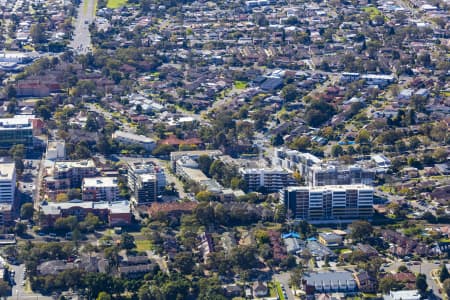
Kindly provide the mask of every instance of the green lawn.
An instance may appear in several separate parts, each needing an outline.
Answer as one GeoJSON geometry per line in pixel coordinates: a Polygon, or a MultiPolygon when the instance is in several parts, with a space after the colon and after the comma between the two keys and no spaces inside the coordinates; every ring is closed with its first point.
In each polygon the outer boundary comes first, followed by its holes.
{"type": "Polygon", "coordinates": [[[247,83],[243,81],[235,81],[234,84],[236,89],[245,89],[247,87],[247,83]]]}
{"type": "Polygon", "coordinates": [[[280,300],[284,300],[285,298],[283,294],[283,292],[281,288],[281,286],[279,282],[275,282],[278,295],[280,300]]]}
{"type": "Polygon", "coordinates": [[[135,242],[136,246],[136,250],[139,252],[142,252],[152,250],[152,246],[151,241],[147,240],[136,240],[135,242]]]}
{"type": "Polygon", "coordinates": [[[371,20],[375,20],[373,19],[377,16],[381,16],[382,14],[380,10],[377,8],[372,6],[370,7],[365,7],[364,10],[367,14],[368,13],[371,20]]]}
{"type": "Polygon", "coordinates": [[[107,5],[107,7],[113,9],[121,7],[127,4],[128,1],[126,0],[108,0],[107,5]]]}

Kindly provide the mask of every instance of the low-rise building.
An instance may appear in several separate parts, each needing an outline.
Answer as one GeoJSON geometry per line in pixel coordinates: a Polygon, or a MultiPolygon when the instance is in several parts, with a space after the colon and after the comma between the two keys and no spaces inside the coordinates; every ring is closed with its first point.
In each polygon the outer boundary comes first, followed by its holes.
{"type": "Polygon", "coordinates": [[[342,236],[332,233],[328,232],[324,233],[320,233],[318,239],[319,242],[324,245],[328,247],[336,247],[341,245],[343,240],[342,237],[342,236]]]}
{"type": "Polygon", "coordinates": [[[76,216],[79,221],[84,220],[88,213],[92,213],[100,218],[100,220],[111,226],[124,225],[131,224],[131,209],[128,201],[104,202],[98,202],[75,200],[65,202],[43,202],[40,206],[40,210],[43,215],[40,225],[44,227],[47,226],[52,226],[57,219],[61,217],[76,216]]]}
{"type": "Polygon", "coordinates": [[[311,273],[304,275],[303,280],[304,278],[303,289],[307,295],[312,295],[316,293],[332,293],[339,292],[347,294],[351,294],[356,293],[357,289],[357,285],[353,277],[352,273],[345,271],[331,271],[327,272],[323,272],[311,273]]]}
{"type": "Polygon", "coordinates": [[[421,298],[421,296],[418,290],[403,290],[399,291],[390,291],[389,295],[384,295],[383,298],[385,300],[420,300],[421,298]]]}
{"type": "Polygon", "coordinates": [[[83,201],[105,201],[110,202],[119,200],[118,199],[119,190],[118,185],[118,181],[117,177],[95,177],[91,178],[84,178],[82,186],[82,197],[83,201]]]}
{"type": "Polygon", "coordinates": [[[176,163],[180,158],[184,157],[188,157],[194,160],[196,160],[201,156],[205,155],[211,157],[211,158],[216,157],[222,155],[222,151],[218,150],[194,150],[192,151],[181,151],[171,152],[170,154],[171,166],[174,171],[176,171],[176,163]]]}
{"type": "Polygon", "coordinates": [[[156,142],[155,140],[150,138],[143,135],[139,135],[132,133],[121,131],[115,131],[112,136],[113,140],[126,145],[138,145],[148,151],[152,151],[156,146],[156,142]]]}

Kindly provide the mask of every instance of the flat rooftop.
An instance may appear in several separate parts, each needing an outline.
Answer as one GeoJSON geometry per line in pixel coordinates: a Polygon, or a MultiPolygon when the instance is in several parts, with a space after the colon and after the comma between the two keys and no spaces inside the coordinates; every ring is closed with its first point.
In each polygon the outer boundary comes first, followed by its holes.
{"type": "Polygon", "coordinates": [[[287,188],[288,192],[305,190],[310,191],[317,191],[338,190],[343,190],[341,191],[350,190],[369,190],[373,191],[373,187],[367,185],[361,184],[355,184],[351,185],[334,185],[314,186],[295,186],[289,187],[287,188]]]}
{"type": "Polygon", "coordinates": [[[83,187],[117,187],[118,183],[118,181],[117,177],[94,177],[90,178],[84,178],[83,181],[83,187]]]}
{"type": "Polygon", "coordinates": [[[0,181],[12,181],[15,174],[15,164],[13,163],[0,163],[0,181]]]}

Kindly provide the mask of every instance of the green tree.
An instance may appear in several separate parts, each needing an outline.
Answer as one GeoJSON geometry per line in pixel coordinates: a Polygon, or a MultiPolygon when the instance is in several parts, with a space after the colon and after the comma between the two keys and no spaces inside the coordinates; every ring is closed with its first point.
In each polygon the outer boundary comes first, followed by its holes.
{"type": "Polygon", "coordinates": [[[124,249],[133,249],[135,246],[135,240],[133,236],[126,232],[122,234],[121,239],[121,247],[124,249]]]}
{"type": "Polygon", "coordinates": [[[392,276],[386,276],[379,281],[379,289],[382,293],[387,294],[392,290],[396,290],[400,288],[402,285],[398,282],[393,279],[392,276]]]}
{"type": "Polygon", "coordinates": [[[422,295],[424,295],[428,287],[426,280],[426,275],[424,274],[419,274],[416,278],[416,287],[422,295]]]}
{"type": "Polygon", "coordinates": [[[445,264],[444,263],[441,267],[439,274],[439,279],[442,284],[445,280],[446,280],[450,278],[450,275],[447,268],[445,264]]]}
{"type": "Polygon", "coordinates": [[[354,240],[358,241],[362,241],[365,240],[371,236],[372,236],[373,230],[373,229],[370,223],[366,221],[361,220],[357,220],[350,224],[350,231],[351,229],[350,237],[354,240]]]}
{"type": "Polygon", "coordinates": [[[331,149],[331,155],[334,157],[338,157],[342,155],[343,154],[343,150],[342,146],[341,146],[337,144],[335,145],[333,145],[331,149]]]}
{"type": "Polygon", "coordinates": [[[370,142],[370,138],[371,138],[369,133],[366,129],[362,129],[358,134],[355,141],[360,144],[369,144],[370,142]]]}
{"type": "MultiPolygon", "coordinates": [[[[7,99],[10,99],[8,100],[15,98],[17,96],[17,92],[14,86],[12,85],[7,85],[5,89],[5,94],[6,92],[7,99]]],[[[8,108],[8,111],[9,113],[9,109],[8,108]]],[[[10,112],[10,113],[14,113],[12,112],[10,112]]],[[[14,110],[15,112],[15,107],[14,110]]]]}
{"type": "Polygon", "coordinates": [[[301,265],[296,266],[291,272],[290,281],[289,279],[290,285],[297,287],[301,287],[301,283],[303,278],[304,273],[303,266],[301,265]]]}
{"type": "Polygon", "coordinates": [[[292,84],[288,84],[282,89],[281,94],[285,101],[287,102],[291,102],[297,100],[300,95],[300,94],[296,86],[292,84]]]}
{"type": "Polygon", "coordinates": [[[446,279],[443,283],[443,290],[447,296],[448,297],[450,298],[450,278],[448,279],[446,279]]]}
{"type": "Polygon", "coordinates": [[[31,203],[26,203],[22,205],[20,211],[20,215],[21,219],[30,219],[33,217],[34,209],[33,204],[31,203]]]}
{"type": "Polygon", "coordinates": [[[103,291],[99,293],[96,299],[99,300],[111,300],[111,298],[110,294],[106,293],[108,292],[103,292],[103,291]]]}
{"type": "Polygon", "coordinates": [[[33,43],[37,44],[46,43],[47,39],[45,32],[45,28],[44,24],[40,23],[35,23],[37,24],[33,24],[30,29],[30,35],[32,39],[33,43]]]}
{"type": "Polygon", "coordinates": [[[195,265],[195,261],[194,260],[191,252],[182,252],[175,255],[173,265],[175,268],[179,269],[182,274],[191,274],[195,265]]]}
{"type": "Polygon", "coordinates": [[[11,295],[11,288],[5,281],[1,280],[0,280],[0,297],[2,297],[4,299],[11,295]]]}
{"type": "Polygon", "coordinates": [[[21,160],[24,158],[25,154],[25,146],[22,144],[19,144],[12,146],[9,151],[9,153],[12,157],[15,160],[19,159],[21,160]]]}
{"type": "Polygon", "coordinates": [[[17,235],[21,236],[25,233],[27,228],[26,224],[25,224],[21,222],[17,222],[15,226],[14,230],[17,235]]]}

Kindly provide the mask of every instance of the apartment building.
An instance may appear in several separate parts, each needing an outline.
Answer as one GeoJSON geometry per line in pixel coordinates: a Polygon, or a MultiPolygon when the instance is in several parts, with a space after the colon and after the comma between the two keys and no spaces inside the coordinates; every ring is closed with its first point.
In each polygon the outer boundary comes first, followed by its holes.
{"type": "Polygon", "coordinates": [[[295,219],[306,220],[317,223],[327,221],[349,222],[355,219],[367,219],[372,217],[373,213],[373,188],[366,185],[344,185],[340,186],[334,185],[328,185],[326,186],[304,187],[297,186],[284,189],[280,192],[280,198],[284,203],[289,215],[295,219]]]}
{"type": "Polygon", "coordinates": [[[307,178],[308,184],[314,186],[337,185],[345,185],[358,184],[373,185],[373,180],[375,176],[375,171],[371,169],[366,169],[361,166],[357,165],[340,165],[324,164],[322,165],[315,165],[311,166],[308,170],[307,178]]]}
{"type": "Polygon", "coordinates": [[[33,127],[31,119],[27,117],[15,117],[13,118],[0,118],[0,148],[4,149],[8,149],[15,145],[19,144],[23,144],[27,148],[33,148],[33,127]]]}
{"type": "Polygon", "coordinates": [[[272,158],[272,165],[275,167],[279,167],[291,171],[298,171],[301,176],[305,177],[308,173],[309,168],[315,165],[323,163],[321,159],[309,153],[303,153],[298,151],[285,148],[277,148],[274,150],[274,154],[272,158]]]}
{"type": "Polygon", "coordinates": [[[82,197],[83,201],[100,201],[113,202],[118,200],[119,191],[118,186],[118,181],[117,177],[95,177],[91,178],[84,178],[82,186],[82,197]]]}
{"type": "Polygon", "coordinates": [[[274,155],[272,161],[272,166],[282,168],[291,172],[298,172],[305,179],[305,183],[310,186],[341,185],[362,184],[369,185],[373,185],[373,181],[376,173],[375,169],[365,167],[359,164],[349,165],[345,165],[338,162],[331,162],[327,163],[316,157],[308,153],[302,153],[295,150],[291,150],[284,148],[279,148],[274,150],[274,155]]]}
{"type": "Polygon", "coordinates": [[[162,168],[150,162],[133,162],[128,164],[128,174],[127,178],[132,198],[138,204],[147,204],[157,200],[157,196],[163,192],[166,184],[166,179],[164,171],[162,168]]]}
{"type": "Polygon", "coordinates": [[[281,189],[287,186],[295,184],[292,179],[290,173],[281,169],[247,168],[241,168],[240,172],[246,184],[248,191],[252,192],[257,191],[261,191],[266,193],[270,193],[277,192],[281,189]]]}
{"type": "Polygon", "coordinates": [[[76,216],[79,221],[83,221],[89,212],[99,217],[101,221],[105,222],[110,226],[125,225],[131,223],[132,215],[129,202],[127,201],[118,201],[114,202],[102,201],[98,202],[75,200],[64,202],[44,202],[40,204],[40,210],[43,215],[40,221],[40,226],[53,226],[55,222],[58,218],[72,216],[76,216]]]}
{"type": "Polygon", "coordinates": [[[10,204],[14,203],[15,196],[16,182],[16,171],[14,163],[0,163],[0,203],[5,204],[10,204]]]}
{"type": "Polygon", "coordinates": [[[80,188],[82,184],[83,179],[97,176],[98,172],[93,160],[89,159],[90,160],[68,161],[58,161],[53,163],[50,167],[46,169],[46,175],[43,181],[45,193],[47,199],[54,200],[59,193],[64,193],[71,189],[80,188]]]}

